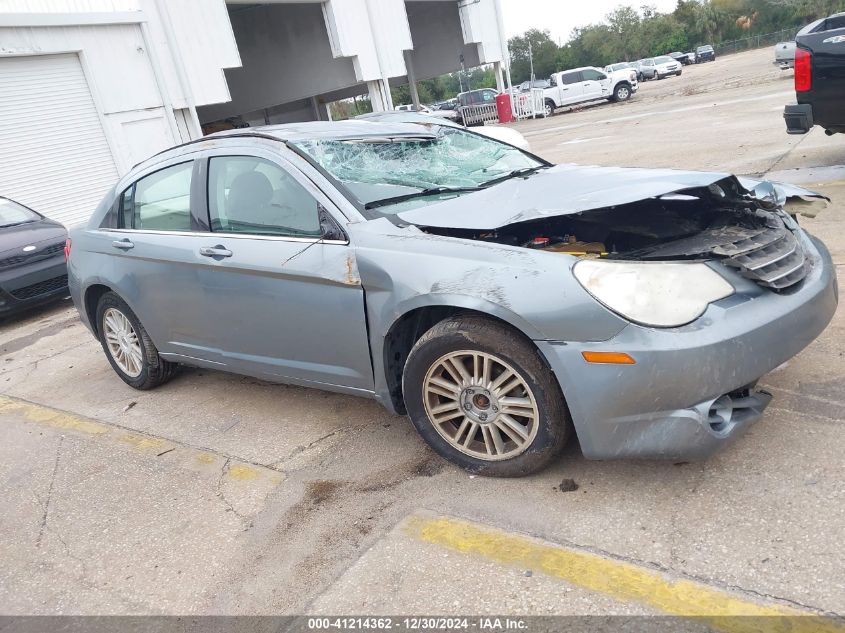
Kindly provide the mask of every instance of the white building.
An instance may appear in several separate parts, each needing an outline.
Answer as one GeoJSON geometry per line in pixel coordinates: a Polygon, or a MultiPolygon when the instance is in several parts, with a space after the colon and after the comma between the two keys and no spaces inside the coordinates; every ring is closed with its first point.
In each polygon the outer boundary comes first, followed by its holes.
{"type": "Polygon", "coordinates": [[[495,63],[500,78],[507,53],[498,0],[274,0],[261,3],[231,0],[0,0],[0,193],[67,224],[83,222],[116,179],[136,163],[165,148],[203,135],[200,125],[236,116],[252,125],[328,118],[328,102],[368,92],[375,109],[392,109],[389,87],[457,70],[462,55],[467,67],[495,63]]]}

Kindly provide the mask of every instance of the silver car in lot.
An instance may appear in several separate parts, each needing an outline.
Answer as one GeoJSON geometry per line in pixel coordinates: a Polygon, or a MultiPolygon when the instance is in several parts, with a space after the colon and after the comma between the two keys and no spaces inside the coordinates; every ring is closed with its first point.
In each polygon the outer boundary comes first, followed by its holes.
{"type": "Polygon", "coordinates": [[[813,208],[819,197],[805,190],[710,173],[552,165],[522,150],[464,129],[437,124],[350,121],[341,123],[309,123],[225,132],[163,152],[135,167],[108,193],[86,227],[72,232],[69,259],[70,290],[82,319],[99,340],[116,374],[132,387],[145,390],[163,384],[181,363],[372,398],[399,415],[406,413],[434,451],[471,472],[515,477],[537,471],[556,459],[573,430],[586,458],[703,458],[720,448],[760,417],[772,396],[755,388],[758,379],[800,351],[825,329],[839,300],[830,257],[823,244],[798,228],[795,209],[813,208]]]}

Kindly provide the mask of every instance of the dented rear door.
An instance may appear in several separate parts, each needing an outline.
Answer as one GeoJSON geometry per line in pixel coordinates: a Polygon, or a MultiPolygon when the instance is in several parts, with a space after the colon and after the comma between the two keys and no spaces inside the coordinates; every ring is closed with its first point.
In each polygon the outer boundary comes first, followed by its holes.
{"type": "Polygon", "coordinates": [[[214,151],[203,157],[203,176],[207,182],[207,215],[210,231],[201,257],[206,263],[200,274],[208,309],[204,319],[212,331],[214,357],[232,371],[270,377],[298,384],[334,385],[352,391],[374,388],[365,320],[364,298],[353,250],[346,239],[325,239],[319,220],[320,209],[331,214],[332,202],[297,170],[273,152],[252,149],[242,153],[214,151]],[[267,180],[274,189],[269,203],[262,192],[267,180]]]}

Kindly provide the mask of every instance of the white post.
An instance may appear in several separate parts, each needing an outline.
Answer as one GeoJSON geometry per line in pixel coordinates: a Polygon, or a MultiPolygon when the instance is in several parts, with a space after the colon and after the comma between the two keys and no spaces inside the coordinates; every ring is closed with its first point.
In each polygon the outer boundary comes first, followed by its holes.
{"type": "Polygon", "coordinates": [[[416,82],[416,77],[411,56],[412,51],[408,50],[403,51],[409,85],[410,93],[413,105],[417,111],[420,110],[420,106],[421,106],[418,89],[416,82]]]}
{"type": "Polygon", "coordinates": [[[327,103],[320,101],[316,96],[310,98],[310,104],[317,121],[332,121],[329,107],[327,103]]]}
{"type": "Polygon", "coordinates": [[[367,81],[368,89],[372,106],[374,112],[383,112],[393,110],[389,100],[389,91],[386,93],[383,80],[367,81]]]}
{"type": "Polygon", "coordinates": [[[497,61],[493,65],[496,78],[497,85],[497,89],[500,93],[504,92],[506,88],[502,70],[502,63],[497,61]]]}

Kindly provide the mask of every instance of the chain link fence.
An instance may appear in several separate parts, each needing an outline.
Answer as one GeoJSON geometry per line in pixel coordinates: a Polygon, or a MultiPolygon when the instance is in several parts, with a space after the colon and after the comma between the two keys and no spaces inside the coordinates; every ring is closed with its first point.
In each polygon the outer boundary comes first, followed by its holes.
{"type": "Polygon", "coordinates": [[[773,33],[757,35],[742,39],[723,43],[714,46],[717,55],[725,55],[768,46],[773,46],[780,42],[794,40],[801,28],[792,28],[773,33]]]}

